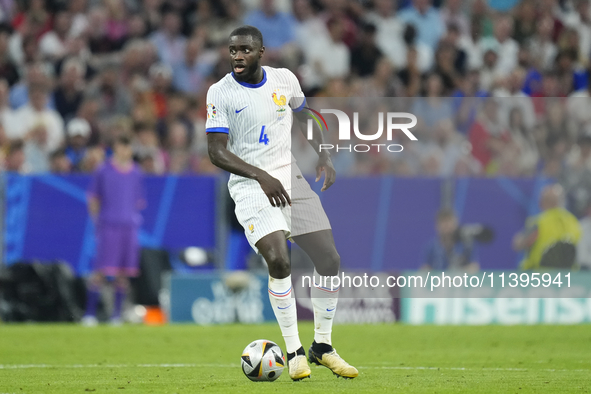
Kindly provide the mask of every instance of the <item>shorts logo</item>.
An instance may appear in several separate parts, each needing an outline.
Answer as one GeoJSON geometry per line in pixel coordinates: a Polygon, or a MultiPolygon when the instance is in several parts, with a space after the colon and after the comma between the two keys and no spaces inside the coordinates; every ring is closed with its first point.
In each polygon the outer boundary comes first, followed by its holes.
{"type": "Polygon", "coordinates": [[[278,117],[281,118],[285,115],[286,111],[285,106],[287,104],[287,100],[285,96],[286,95],[278,95],[280,94],[277,90],[273,92],[272,97],[272,98],[274,102],[279,108],[277,109],[278,117]]]}
{"type": "Polygon", "coordinates": [[[207,106],[207,118],[210,119],[215,119],[215,118],[217,114],[217,110],[215,106],[211,103],[208,103],[207,106]]]}
{"type": "Polygon", "coordinates": [[[255,225],[251,224],[248,226],[248,230],[249,228],[251,235],[254,231],[254,226],[255,225]]]}

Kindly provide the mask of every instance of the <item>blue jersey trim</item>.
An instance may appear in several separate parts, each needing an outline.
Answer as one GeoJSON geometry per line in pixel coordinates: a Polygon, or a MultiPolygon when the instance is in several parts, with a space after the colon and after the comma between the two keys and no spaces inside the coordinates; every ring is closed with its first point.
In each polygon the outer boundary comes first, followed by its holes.
{"type": "Polygon", "coordinates": [[[234,72],[231,73],[232,76],[237,83],[245,87],[250,88],[257,88],[262,86],[266,83],[267,79],[267,75],[265,70],[263,67],[263,77],[262,81],[256,84],[251,84],[246,82],[242,82],[237,80],[234,74],[234,72]]]}
{"type": "Polygon", "coordinates": [[[291,110],[294,112],[299,112],[303,110],[304,106],[306,103],[306,99],[304,96],[304,99],[302,103],[298,108],[294,109],[291,110]]]}
{"type": "Polygon", "coordinates": [[[228,134],[229,132],[229,128],[227,127],[214,127],[210,128],[206,128],[206,133],[224,133],[228,134]]]}

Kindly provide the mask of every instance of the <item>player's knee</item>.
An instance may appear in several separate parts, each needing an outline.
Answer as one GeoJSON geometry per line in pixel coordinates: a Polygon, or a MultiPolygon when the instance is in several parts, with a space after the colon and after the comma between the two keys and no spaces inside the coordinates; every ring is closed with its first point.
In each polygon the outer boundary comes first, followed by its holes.
{"type": "Polygon", "coordinates": [[[266,259],[268,265],[269,271],[270,276],[277,279],[281,279],[285,278],[290,275],[291,271],[290,263],[288,259],[282,256],[272,256],[266,259]]]}
{"type": "Polygon", "coordinates": [[[320,275],[327,276],[333,276],[338,274],[340,267],[340,257],[337,251],[333,250],[325,254],[321,260],[316,264],[316,270],[320,275]]]}
{"type": "Polygon", "coordinates": [[[88,286],[95,289],[99,288],[103,286],[105,282],[105,278],[102,274],[98,272],[93,272],[88,279],[88,286]]]}
{"type": "Polygon", "coordinates": [[[115,279],[115,284],[117,288],[123,290],[127,290],[129,286],[129,281],[127,277],[123,276],[117,276],[115,279]]]}

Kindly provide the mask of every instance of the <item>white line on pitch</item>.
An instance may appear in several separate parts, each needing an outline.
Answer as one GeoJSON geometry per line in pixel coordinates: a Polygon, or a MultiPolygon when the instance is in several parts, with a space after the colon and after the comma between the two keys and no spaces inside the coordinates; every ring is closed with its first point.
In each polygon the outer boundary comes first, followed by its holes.
{"type": "MultiPolygon", "coordinates": [[[[68,369],[73,368],[170,368],[237,368],[240,364],[212,364],[174,363],[165,363],[161,364],[77,364],[63,365],[41,364],[0,364],[0,370],[5,369],[35,369],[50,368],[57,369],[64,368],[68,369]]],[[[441,367],[405,366],[359,366],[360,369],[404,370],[430,370],[470,371],[529,372],[591,372],[591,369],[538,369],[516,368],[489,368],[441,367]]]]}

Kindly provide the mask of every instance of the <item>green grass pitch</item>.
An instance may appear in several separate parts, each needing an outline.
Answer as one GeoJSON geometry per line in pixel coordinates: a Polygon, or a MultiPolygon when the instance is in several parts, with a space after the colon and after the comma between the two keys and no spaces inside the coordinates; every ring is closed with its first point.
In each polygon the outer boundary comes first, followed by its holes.
{"type": "MultiPolygon", "coordinates": [[[[591,392],[591,326],[486,326],[476,327],[384,325],[342,325],[334,327],[334,344],[340,354],[360,371],[359,377],[352,380],[337,379],[330,371],[322,367],[312,366],[312,378],[297,382],[290,381],[287,371],[275,382],[251,382],[242,373],[239,363],[241,352],[250,341],[263,338],[284,345],[276,324],[203,327],[189,325],[172,325],[157,327],[136,326],[83,328],[75,325],[6,325],[0,325],[0,393],[195,393],[206,392],[229,393],[269,393],[414,392],[421,393],[464,392],[468,393],[591,392]]],[[[313,326],[309,323],[301,323],[300,332],[306,350],[312,340],[313,326]]]]}

